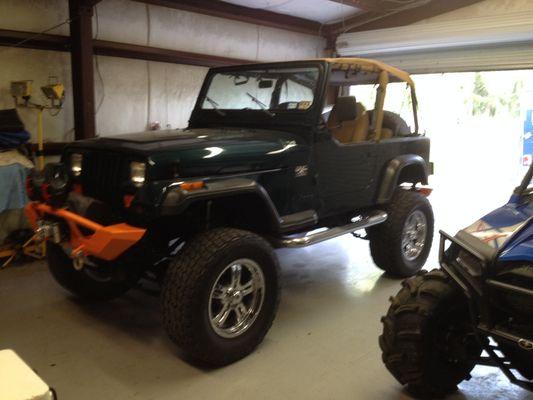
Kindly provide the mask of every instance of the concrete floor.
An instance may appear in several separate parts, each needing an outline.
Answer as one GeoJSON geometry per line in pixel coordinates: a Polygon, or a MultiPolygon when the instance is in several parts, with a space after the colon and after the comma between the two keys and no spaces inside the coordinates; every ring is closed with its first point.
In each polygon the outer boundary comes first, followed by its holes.
{"type": "MultiPolygon", "coordinates": [[[[10,268],[0,272],[0,348],[12,348],[28,362],[58,393],[59,399],[144,399],[332,399],[409,399],[401,387],[387,372],[381,362],[377,339],[381,331],[380,318],[388,307],[388,297],[399,289],[399,282],[385,277],[372,263],[366,242],[346,236],[305,249],[279,251],[283,272],[283,290],[279,313],[272,329],[256,352],[240,362],[219,370],[205,371],[194,368],[182,361],[161,327],[158,299],[134,290],[120,299],[101,305],[81,304],[56,285],[41,262],[10,268]]],[[[533,399],[532,395],[508,383],[497,370],[477,368],[472,380],[463,384],[450,399],[533,399]]],[[[432,260],[428,266],[437,266],[432,260]]]]}

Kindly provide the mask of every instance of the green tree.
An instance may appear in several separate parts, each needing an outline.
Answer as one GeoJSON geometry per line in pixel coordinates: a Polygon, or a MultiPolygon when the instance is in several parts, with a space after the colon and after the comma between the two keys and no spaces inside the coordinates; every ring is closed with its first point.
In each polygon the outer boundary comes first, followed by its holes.
{"type": "Polygon", "coordinates": [[[480,73],[478,71],[475,75],[474,85],[474,89],[473,93],[476,95],[483,97],[488,97],[489,93],[486,87],[482,77],[480,73]]]}
{"type": "Polygon", "coordinates": [[[520,116],[520,96],[524,86],[524,82],[520,80],[519,81],[515,81],[511,95],[510,94],[509,99],[506,103],[509,112],[512,117],[517,118],[520,116]]]}
{"type": "Polygon", "coordinates": [[[486,87],[482,77],[480,73],[476,73],[474,80],[473,96],[472,107],[472,115],[479,115],[484,114],[489,109],[492,117],[495,113],[495,109],[489,106],[489,93],[486,87]]]}

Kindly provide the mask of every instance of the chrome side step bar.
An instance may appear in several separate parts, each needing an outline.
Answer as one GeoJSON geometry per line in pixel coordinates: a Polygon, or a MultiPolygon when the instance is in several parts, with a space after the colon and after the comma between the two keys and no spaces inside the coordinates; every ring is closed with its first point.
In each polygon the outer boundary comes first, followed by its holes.
{"type": "Polygon", "coordinates": [[[278,247],[299,248],[315,244],[349,233],[362,229],[377,225],[385,222],[388,216],[385,211],[376,210],[357,216],[360,217],[356,221],[346,225],[329,229],[315,233],[306,234],[303,236],[285,236],[274,241],[277,246],[278,247]]]}

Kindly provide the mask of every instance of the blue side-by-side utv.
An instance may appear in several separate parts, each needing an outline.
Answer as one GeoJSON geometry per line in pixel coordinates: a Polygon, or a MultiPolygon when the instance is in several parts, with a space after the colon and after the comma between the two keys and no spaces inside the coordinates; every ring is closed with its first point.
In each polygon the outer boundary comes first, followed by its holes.
{"type": "Polygon", "coordinates": [[[507,203],[459,232],[453,237],[441,231],[440,252],[440,269],[421,273],[404,281],[400,292],[391,299],[392,303],[386,316],[382,319],[384,327],[380,340],[384,363],[393,376],[413,394],[423,397],[438,397],[453,391],[461,381],[468,379],[473,368],[477,365],[497,366],[513,383],[533,392],[533,165],[507,203]]]}

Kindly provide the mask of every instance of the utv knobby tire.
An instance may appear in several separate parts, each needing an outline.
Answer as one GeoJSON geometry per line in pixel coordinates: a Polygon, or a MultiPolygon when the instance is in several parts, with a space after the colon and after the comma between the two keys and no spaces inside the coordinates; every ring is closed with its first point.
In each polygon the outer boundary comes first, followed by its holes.
{"type": "Polygon", "coordinates": [[[387,220],[383,223],[367,230],[370,241],[370,247],[372,258],[377,266],[391,275],[399,277],[408,277],[413,275],[421,269],[425,263],[430,251],[433,238],[434,220],[432,209],[430,204],[426,197],[415,191],[402,189],[398,188],[394,194],[390,202],[385,209],[388,214],[387,220]],[[421,253],[414,260],[409,260],[405,258],[402,250],[402,235],[407,218],[416,210],[420,210],[424,215],[426,219],[426,231],[425,244],[421,253]]]}
{"type": "Polygon", "coordinates": [[[464,296],[445,273],[439,270],[434,270],[428,273],[422,271],[416,276],[402,282],[403,287],[395,297],[391,299],[391,305],[386,316],[382,318],[383,332],[379,339],[383,362],[395,378],[403,385],[407,385],[410,392],[416,396],[427,398],[440,397],[454,391],[460,382],[470,378],[470,373],[478,361],[482,350],[473,333],[470,322],[467,302],[464,296]]]}
{"type": "Polygon", "coordinates": [[[247,356],[261,343],[272,324],[277,311],[280,295],[278,264],[277,258],[269,243],[257,235],[250,232],[229,228],[218,228],[200,234],[192,238],[178,254],[167,270],[161,297],[164,325],[171,340],[177,345],[188,362],[203,367],[220,367],[234,362],[247,356]],[[259,265],[265,280],[264,300],[258,316],[247,330],[235,338],[223,338],[215,332],[209,320],[209,296],[218,276],[231,262],[243,258],[250,259],[259,265]]]}
{"type": "Polygon", "coordinates": [[[74,268],[72,259],[68,256],[60,245],[49,242],[47,244],[47,251],[48,267],[53,277],[62,287],[81,299],[101,301],[109,300],[120,296],[132,287],[132,283],[109,280],[103,281],[94,279],[88,275],[83,271],[79,271],[74,268]]]}

